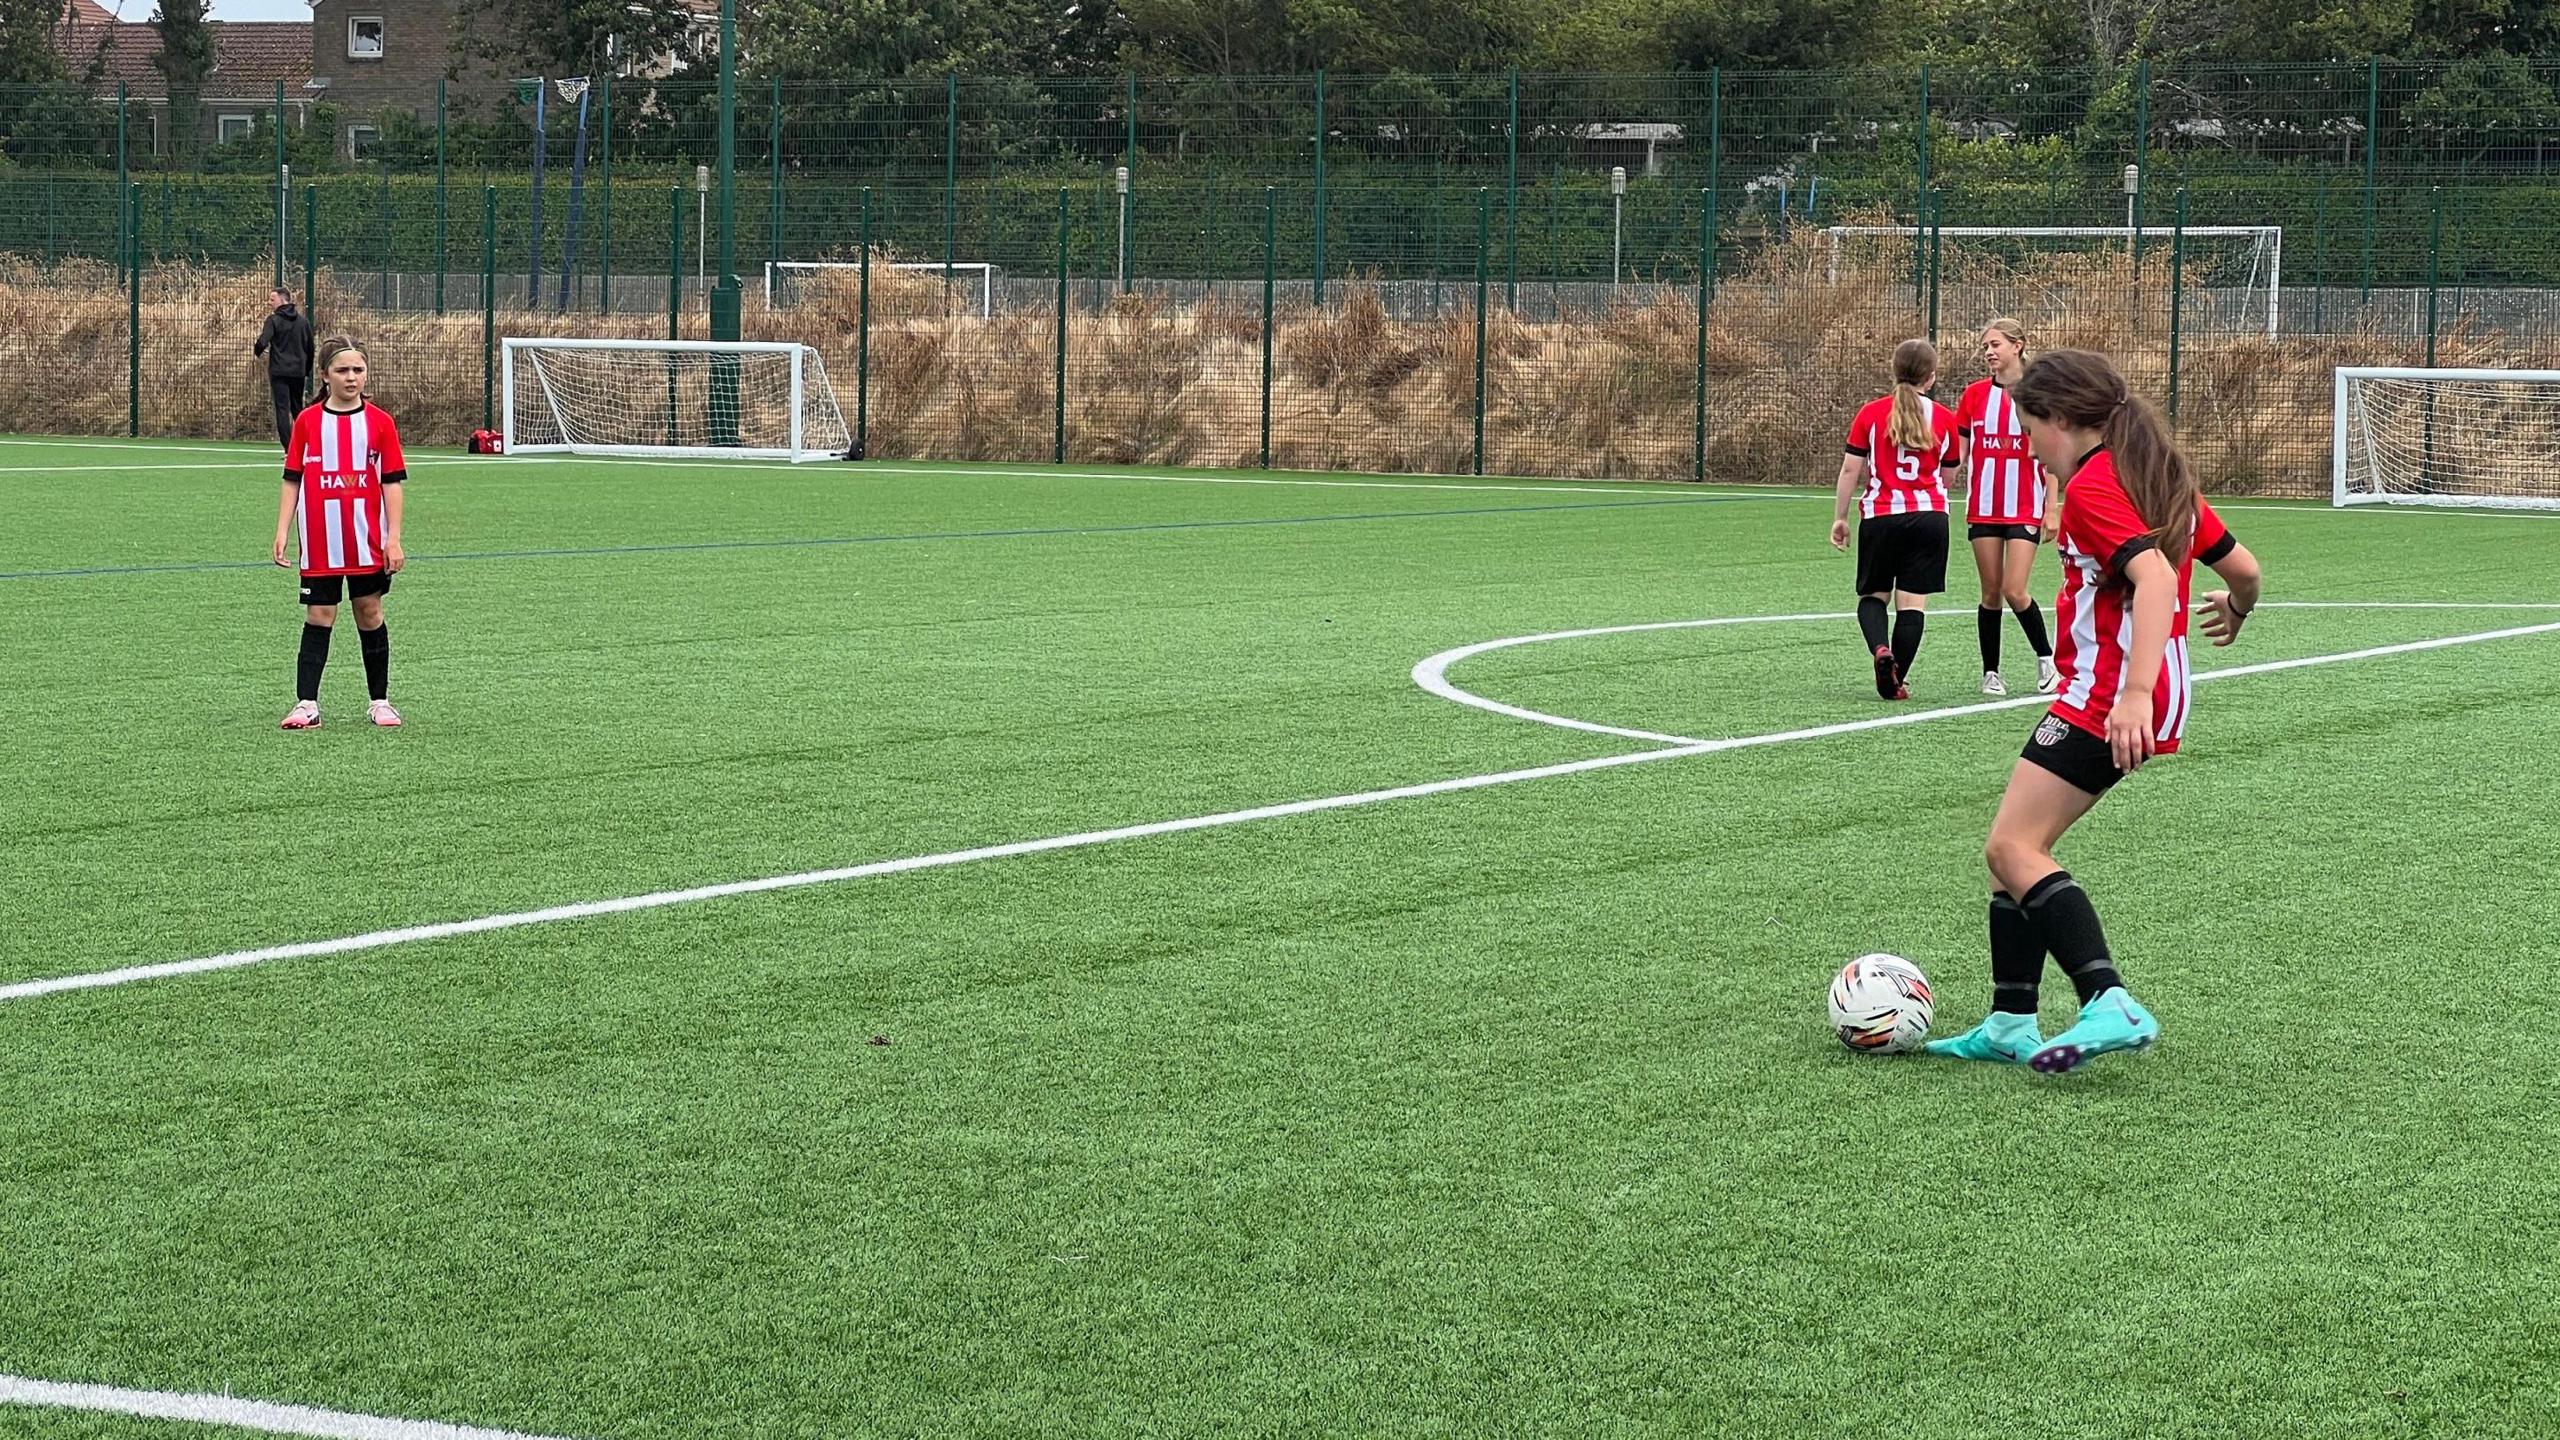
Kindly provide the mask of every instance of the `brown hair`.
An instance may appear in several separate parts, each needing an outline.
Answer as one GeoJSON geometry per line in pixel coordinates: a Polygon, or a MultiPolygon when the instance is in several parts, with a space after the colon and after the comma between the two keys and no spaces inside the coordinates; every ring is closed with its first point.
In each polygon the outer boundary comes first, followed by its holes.
{"type": "Polygon", "coordinates": [[[326,395],[325,386],[328,373],[335,360],[344,353],[353,352],[363,356],[365,348],[354,339],[344,336],[337,336],[321,342],[317,349],[315,362],[318,378],[324,386],[324,400],[326,395]]]}
{"type": "Polygon", "coordinates": [[[2174,567],[2184,563],[2192,544],[2200,501],[2200,484],[2192,462],[2177,444],[2165,421],[2148,401],[2131,393],[2120,373],[2101,354],[2063,348],[2034,359],[2011,393],[2019,408],[2036,419],[2100,433],[2103,447],[2110,453],[2119,482],[2138,513],[2151,527],[2148,533],[2174,567]]]}
{"type": "Polygon", "coordinates": [[[2027,337],[2023,324],[2018,319],[2003,316],[1991,319],[1984,324],[1983,330],[1995,330],[2003,334],[2019,348],[2023,360],[2027,345],[2027,337]]]}
{"type": "Polygon", "coordinates": [[[1893,357],[1894,386],[1892,412],[1887,427],[1887,438],[1900,450],[1926,452],[1935,447],[1936,438],[1920,387],[1934,378],[1938,367],[1937,349],[1925,339],[1909,339],[1898,344],[1893,357]]]}

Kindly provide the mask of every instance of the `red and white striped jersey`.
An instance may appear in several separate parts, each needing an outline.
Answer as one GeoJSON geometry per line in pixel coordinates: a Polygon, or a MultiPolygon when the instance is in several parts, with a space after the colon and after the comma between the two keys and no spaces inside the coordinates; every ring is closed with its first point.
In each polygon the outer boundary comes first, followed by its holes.
{"type": "Polygon", "coordinates": [[[2045,514],[2046,486],[2043,473],[2031,454],[2022,416],[2004,388],[1988,378],[1969,385],[1956,409],[1959,432],[1965,442],[1969,497],[1967,522],[1975,524],[2041,525],[2045,514]]]}
{"type": "Polygon", "coordinates": [[[387,412],[369,402],[354,412],[338,412],[318,403],[304,410],[297,419],[286,455],[284,479],[300,487],[297,515],[301,574],[310,577],[371,573],[385,569],[383,487],[405,481],[405,459],[395,423],[387,412]]]}
{"type": "Polygon", "coordinates": [[[1868,403],[1857,412],[1847,435],[1846,452],[1866,460],[1867,482],[1860,501],[1861,518],[1946,511],[1950,508],[1941,468],[1954,462],[1960,435],[1952,412],[1925,396],[1920,398],[1929,419],[1934,442],[1929,451],[1904,451],[1888,438],[1894,398],[1885,396],[1868,403]]]}
{"type": "MultiPolygon", "coordinates": [[[[2102,449],[2086,457],[2065,491],[2057,535],[2064,580],[2057,602],[2059,627],[2055,659],[2063,679],[2050,713],[2103,740],[2107,719],[2123,690],[2133,637],[2132,589],[2123,567],[2154,542],[2118,479],[2110,456],[2102,449]]],[[[2192,684],[2187,636],[2189,588],[2194,562],[2220,560],[2236,543],[2216,513],[2200,500],[2189,557],[2176,570],[2176,606],[2161,668],[2153,687],[2154,736],[2159,754],[2177,751],[2189,718],[2192,684]]]]}

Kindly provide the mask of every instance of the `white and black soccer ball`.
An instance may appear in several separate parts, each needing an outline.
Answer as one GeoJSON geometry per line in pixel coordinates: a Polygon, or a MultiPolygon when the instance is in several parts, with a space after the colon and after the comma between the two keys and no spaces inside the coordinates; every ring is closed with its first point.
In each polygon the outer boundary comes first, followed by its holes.
{"type": "Polygon", "coordinates": [[[1915,964],[1896,956],[1878,953],[1861,956],[1839,970],[1829,988],[1829,1017],[1841,1041],[1852,1050],[1875,1054],[1902,1053],[1920,1048],[1933,1020],[1934,999],[1929,980],[1915,964]]]}

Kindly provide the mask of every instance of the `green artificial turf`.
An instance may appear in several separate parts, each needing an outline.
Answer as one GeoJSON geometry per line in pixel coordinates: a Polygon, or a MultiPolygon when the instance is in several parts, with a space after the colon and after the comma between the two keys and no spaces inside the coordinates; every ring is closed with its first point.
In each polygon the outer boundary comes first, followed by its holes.
{"type": "MultiPolygon", "coordinates": [[[[1061,851],[0,1003],[0,1374],[246,1397],[602,1440],[777,1440],[858,1435],[2522,1435],[2560,1428],[2547,973],[2560,819],[2560,633],[2205,683],[2186,752],[2125,784],[2064,845],[2166,1043],[2066,1079],[1842,1050],[1823,1021],[1829,972],[1870,949],[1927,967],[1950,1033],[1986,1002],[1979,844],[2033,706],[1061,851]]],[[[1716,616],[1841,613],[1842,619],[1552,641],[1485,654],[1450,671],[1477,694],[1571,718],[1712,740],[1878,717],[1822,496],[1713,490],[1078,471],[442,459],[412,472],[405,573],[388,601],[402,732],[372,731],[344,619],[316,734],[281,734],[300,611],[265,555],[277,490],[268,450],[0,445],[1,983],[1243,809],[1660,748],[1461,708],[1414,686],[1417,660],[1506,635],[1716,616]]],[[[2226,512],[2282,600],[2560,602],[2560,520],[2274,506],[2226,512]]],[[[2199,671],[2560,620],[2550,611],[2270,609],[2199,671]]],[[[1960,554],[1904,709],[1977,703],[1970,565],[1960,554]]],[[[203,1427],[0,1407],[0,1435],[161,1440],[203,1427]]]]}

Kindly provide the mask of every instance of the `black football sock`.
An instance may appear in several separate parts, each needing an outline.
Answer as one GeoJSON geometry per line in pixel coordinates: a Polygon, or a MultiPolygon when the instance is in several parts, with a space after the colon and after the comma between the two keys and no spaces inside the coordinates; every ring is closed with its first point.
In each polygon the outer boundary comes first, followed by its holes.
{"type": "Polygon", "coordinates": [[[1917,610],[1903,610],[1897,615],[1893,633],[1892,648],[1897,667],[1906,681],[1921,644],[1925,622],[1925,612],[1917,610]]]}
{"type": "Polygon", "coordinates": [[[317,702],[334,628],[306,622],[303,628],[297,665],[297,697],[301,700],[317,702]]]}
{"type": "Polygon", "coordinates": [[[2037,603],[2031,600],[2024,608],[2016,612],[2021,627],[2034,653],[2041,658],[2050,658],[2054,651],[2047,633],[2043,615],[2037,603]]]}
{"type": "Polygon", "coordinates": [[[1873,597],[1862,597],[1857,604],[1858,622],[1870,654],[1887,645],[1886,605],[1883,600],[1873,597]]]}
{"type": "Polygon", "coordinates": [[[1977,608],[1977,626],[1983,669],[1987,672],[1998,671],[2000,662],[2002,615],[1997,608],[1977,608]]]}
{"type": "Polygon", "coordinates": [[[2032,886],[2022,905],[2039,933],[2043,944],[2070,979],[2082,1004],[2123,983],[2112,962],[2101,924],[2092,902],[2067,872],[2058,871],[2032,886]]]}
{"type": "Polygon", "coordinates": [[[2034,922],[2006,891],[1993,893],[1989,906],[1989,935],[1994,993],[1992,1010],[2032,1016],[2038,1012],[2040,979],[2045,957],[2043,940],[2034,922]]]}
{"type": "Polygon", "coordinates": [[[358,634],[370,697],[378,701],[387,699],[388,676],[390,667],[390,648],[387,624],[368,630],[359,628],[358,634]]]}

